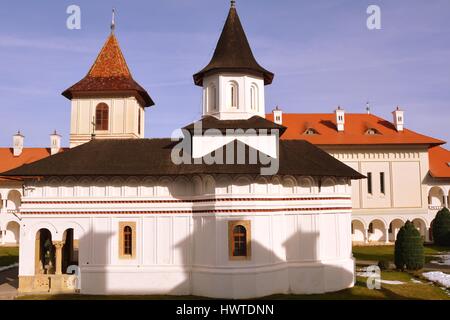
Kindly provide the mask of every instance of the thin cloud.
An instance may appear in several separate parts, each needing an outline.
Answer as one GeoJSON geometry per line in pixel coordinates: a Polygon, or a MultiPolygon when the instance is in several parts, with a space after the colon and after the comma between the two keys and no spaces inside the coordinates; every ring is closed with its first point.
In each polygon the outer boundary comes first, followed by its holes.
{"type": "Polygon", "coordinates": [[[91,53],[96,51],[92,49],[92,46],[89,48],[84,41],[84,46],[83,44],[66,39],[60,38],[38,38],[22,37],[6,35],[0,35],[0,47],[5,48],[23,48],[43,50],[50,50],[67,51],[81,53],[91,53]]]}

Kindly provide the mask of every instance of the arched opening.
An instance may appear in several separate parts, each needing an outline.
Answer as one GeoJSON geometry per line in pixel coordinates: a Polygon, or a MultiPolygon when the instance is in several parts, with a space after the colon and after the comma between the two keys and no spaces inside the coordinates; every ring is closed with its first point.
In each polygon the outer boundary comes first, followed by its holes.
{"type": "Polygon", "coordinates": [[[2,239],[2,243],[10,244],[14,245],[18,245],[20,241],[20,224],[14,221],[10,221],[7,225],[6,230],[5,239],[2,239]]]}
{"type": "Polygon", "coordinates": [[[95,130],[100,131],[107,131],[109,127],[109,108],[107,104],[105,103],[101,103],[97,105],[95,113],[95,130]]]}
{"type": "Polygon", "coordinates": [[[443,208],[445,201],[444,193],[442,189],[439,187],[432,187],[429,192],[428,197],[428,199],[429,209],[434,210],[439,210],[443,208]]]}
{"type": "Polygon", "coordinates": [[[4,208],[3,207],[3,201],[2,194],[0,194],[0,209],[4,208]]]}
{"type": "Polygon", "coordinates": [[[69,266],[78,266],[79,252],[79,245],[78,240],[75,239],[74,234],[74,229],[70,228],[64,232],[63,240],[64,244],[62,248],[62,273],[72,273],[68,271],[69,266]]]}
{"type": "Polygon", "coordinates": [[[51,232],[47,229],[41,229],[36,233],[35,260],[35,274],[55,274],[56,259],[55,252],[55,246],[53,245],[51,232]]]}
{"type": "Polygon", "coordinates": [[[21,204],[21,195],[19,191],[15,190],[12,190],[8,193],[7,204],[6,206],[8,210],[17,210],[20,208],[21,204]]]}
{"type": "Polygon", "coordinates": [[[245,227],[241,225],[236,225],[233,229],[233,256],[236,257],[246,257],[247,255],[247,231],[245,227]]]}
{"type": "Polygon", "coordinates": [[[417,218],[412,221],[412,222],[416,228],[419,232],[425,242],[427,240],[426,237],[426,224],[422,219],[418,218],[417,218]]]}
{"type": "Polygon", "coordinates": [[[380,220],[377,219],[372,221],[369,225],[368,230],[368,241],[381,242],[385,242],[386,236],[386,230],[384,222],[380,220]]]}
{"type": "Polygon", "coordinates": [[[218,110],[217,109],[217,100],[216,87],[214,84],[210,84],[207,89],[207,111],[209,112],[218,110]]]}
{"type": "Polygon", "coordinates": [[[255,111],[259,111],[259,99],[258,86],[257,88],[256,84],[252,84],[250,90],[250,102],[251,110],[255,111]]]}
{"type": "Polygon", "coordinates": [[[238,108],[239,100],[238,98],[239,94],[239,90],[238,85],[236,82],[232,81],[228,83],[227,88],[227,106],[231,108],[238,108]]]}
{"type": "Polygon", "coordinates": [[[395,242],[398,233],[401,228],[402,226],[403,228],[404,223],[402,220],[398,219],[395,219],[390,223],[389,228],[389,241],[394,242],[395,242]]]}
{"type": "Polygon", "coordinates": [[[365,229],[364,225],[361,221],[357,220],[353,220],[351,225],[352,239],[353,242],[364,242],[365,240],[365,229]]]}

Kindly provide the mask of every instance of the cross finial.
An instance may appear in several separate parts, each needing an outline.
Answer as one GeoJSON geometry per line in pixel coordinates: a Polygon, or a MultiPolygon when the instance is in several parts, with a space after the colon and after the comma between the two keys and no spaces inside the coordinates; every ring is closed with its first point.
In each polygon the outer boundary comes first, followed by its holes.
{"type": "Polygon", "coordinates": [[[95,120],[95,115],[93,118],[92,124],[91,122],[92,126],[91,140],[94,140],[96,135],[95,132],[96,121],[95,120]]]}
{"type": "Polygon", "coordinates": [[[231,8],[235,8],[236,6],[236,1],[235,0],[231,0],[231,8]]]}
{"type": "Polygon", "coordinates": [[[114,7],[112,10],[112,17],[111,28],[111,32],[114,33],[116,25],[115,24],[115,15],[116,11],[114,7]]]}

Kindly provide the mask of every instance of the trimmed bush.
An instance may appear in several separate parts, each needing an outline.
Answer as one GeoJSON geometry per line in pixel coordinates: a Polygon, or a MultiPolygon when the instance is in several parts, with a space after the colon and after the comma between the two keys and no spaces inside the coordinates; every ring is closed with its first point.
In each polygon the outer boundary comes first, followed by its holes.
{"type": "Polygon", "coordinates": [[[415,227],[413,223],[409,221],[407,221],[397,234],[397,239],[395,243],[395,264],[397,269],[404,270],[418,270],[423,268],[425,260],[424,257],[424,250],[423,241],[419,232],[415,227]]]}
{"type": "Polygon", "coordinates": [[[433,229],[432,229],[434,244],[442,246],[450,246],[450,212],[448,208],[444,208],[438,212],[433,222],[433,229]]]}

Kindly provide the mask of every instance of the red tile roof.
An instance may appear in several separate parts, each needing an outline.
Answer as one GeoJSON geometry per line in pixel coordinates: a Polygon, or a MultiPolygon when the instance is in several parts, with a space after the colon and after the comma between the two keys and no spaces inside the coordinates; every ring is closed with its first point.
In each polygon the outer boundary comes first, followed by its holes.
{"type": "Polygon", "coordinates": [[[445,149],[441,147],[434,147],[429,149],[430,169],[430,173],[432,177],[437,178],[450,178],[450,151],[445,149]]]}
{"type": "MultiPolygon", "coordinates": [[[[284,114],[282,115],[283,125],[288,128],[281,138],[287,140],[300,139],[308,141],[316,145],[387,145],[410,144],[421,144],[435,146],[445,144],[445,141],[440,140],[423,135],[407,129],[402,132],[398,132],[392,123],[374,115],[370,114],[345,114],[345,132],[339,132],[337,131],[335,114],[284,114]],[[312,129],[318,134],[310,135],[304,134],[308,129],[312,129]],[[371,135],[366,132],[371,128],[376,133],[371,135]]],[[[267,114],[267,119],[273,121],[273,114],[267,114]]]]}
{"type": "MultiPolygon", "coordinates": [[[[50,149],[46,148],[23,148],[22,152],[19,156],[15,157],[13,154],[13,148],[0,148],[0,173],[5,172],[10,170],[21,166],[27,164],[37,161],[50,156],[50,149]]],[[[61,149],[60,152],[67,150],[68,149],[61,149]]]]}
{"type": "Polygon", "coordinates": [[[62,93],[66,98],[71,99],[75,96],[92,93],[106,92],[111,93],[118,93],[128,92],[132,93],[143,102],[146,107],[154,105],[153,101],[145,89],[140,86],[133,78],[120,48],[120,46],[114,34],[111,34],[102,49],[93,65],[87,75],[80,81],[62,93]]]}

